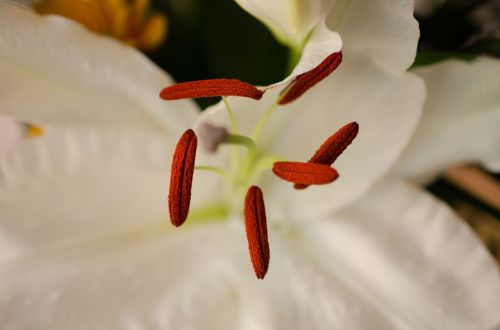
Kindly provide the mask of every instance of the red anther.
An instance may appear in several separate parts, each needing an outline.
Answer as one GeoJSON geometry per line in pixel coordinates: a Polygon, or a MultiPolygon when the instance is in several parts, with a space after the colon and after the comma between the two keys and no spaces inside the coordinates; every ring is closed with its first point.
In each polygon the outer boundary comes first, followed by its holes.
{"type": "Polygon", "coordinates": [[[339,177],[336,170],[327,165],[314,163],[292,162],[281,161],[273,163],[273,173],[284,180],[298,184],[310,185],[314,184],[318,185],[325,184],[332,182],[339,177]]]}
{"type": "Polygon", "coordinates": [[[182,136],[178,142],[174,153],[171,170],[169,194],[168,199],[169,209],[171,221],[174,226],[179,226],[183,224],[187,217],[189,209],[191,197],[191,190],[194,171],[197,142],[197,138],[193,130],[188,129],[182,136]]]}
{"type": "Polygon", "coordinates": [[[248,189],[245,199],[244,209],[245,227],[251,261],[257,278],[263,279],[267,272],[269,264],[270,254],[267,231],[265,208],[262,191],[258,186],[253,186],[248,189]]]}
{"type": "Polygon", "coordinates": [[[240,96],[260,100],[264,92],[251,85],[251,84],[234,79],[210,79],[206,80],[193,81],[181,83],[164,88],[160,93],[160,98],[167,100],[174,100],[190,98],[198,98],[224,96],[240,96]]]}
{"type": "Polygon", "coordinates": [[[342,153],[352,142],[357,135],[359,130],[359,126],[357,122],[352,122],[345,125],[337,131],[324,142],[311,158],[308,162],[312,163],[316,163],[328,165],[332,165],[334,162],[342,153]]]}
{"type": "Polygon", "coordinates": [[[282,98],[280,99],[279,104],[282,105],[289,103],[295,100],[316,84],[331,74],[340,64],[342,60],[342,52],[335,52],[326,57],[319,65],[309,71],[299,75],[284,89],[282,98]]]}
{"type": "MultiPolygon", "coordinates": [[[[347,124],[341,128],[324,142],[308,162],[312,163],[328,165],[332,165],[334,162],[351,143],[357,135],[359,130],[359,126],[357,122],[352,122],[347,124]]],[[[296,189],[303,189],[307,187],[307,185],[301,184],[295,184],[294,187],[296,189]]]]}

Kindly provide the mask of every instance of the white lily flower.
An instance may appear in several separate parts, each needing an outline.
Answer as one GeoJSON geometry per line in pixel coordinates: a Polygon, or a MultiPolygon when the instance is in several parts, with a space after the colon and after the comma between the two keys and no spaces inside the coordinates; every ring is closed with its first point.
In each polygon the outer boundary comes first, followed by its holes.
{"type": "MultiPolygon", "coordinates": [[[[7,329],[369,329],[487,329],[499,322],[495,311],[500,291],[497,267],[469,229],[447,208],[417,188],[396,179],[382,179],[396,162],[418,123],[424,94],[420,80],[408,74],[395,75],[369,62],[343,66],[296,101],[277,109],[256,141],[259,155],[276,155],[293,160],[306,160],[323,140],[342,124],[355,120],[362,126],[359,136],[335,164],[341,176],[333,185],[309,188],[299,192],[267,173],[254,178],[264,190],[271,249],[271,265],[264,281],[255,280],[248,258],[241,213],[241,193],[224,193],[224,184],[215,173],[195,172],[191,219],[177,230],[166,223],[168,170],[173,147],[181,132],[194,124],[196,111],[193,104],[182,100],[169,103],[158,101],[157,92],[172,81],[136,51],[105,38],[94,36],[68,20],[52,17],[42,18],[6,4],[0,4],[0,91],[0,112],[42,124],[47,132],[42,138],[27,141],[5,155],[0,164],[0,324],[7,329]]],[[[261,101],[228,98],[239,134],[249,134],[278,97],[278,87],[268,90],[261,101]]],[[[207,123],[232,127],[222,102],[200,115],[194,127],[207,123]]],[[[228,150],[223,148],[214,156],[199,150],[197,163],[227,167],[228,150]]],[[[304,54],[299,67],[314,67],[314,60],[304,54]]]]}

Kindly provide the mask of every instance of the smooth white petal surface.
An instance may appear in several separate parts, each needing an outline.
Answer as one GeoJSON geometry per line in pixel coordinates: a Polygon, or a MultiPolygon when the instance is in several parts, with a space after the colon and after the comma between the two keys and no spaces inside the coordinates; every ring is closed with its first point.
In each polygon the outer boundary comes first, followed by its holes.
{"type": "Polygon", "coordinates": [[[408,148],[405,152],[397,169],[400,173],[421,181],[429,180],[450,166],[462,163],[486,163],[493,170],[500,172],[500,60],[488,58],[481,58],[470,63],[453,60],[417,69],[414,72],[424,79],[428,90],[428,96],[425,103],[422,120],[408,148]]]}
{"type": "Polygon", "coordinates": [[[331,6],[331,1],[325,0],[314,0],[310,1],[304,0],[235,0],[239,5],[264,23],[275,35],[282,42],[296,48],[300,49],[308,35],[313,28],[317,23],[328,11],[331,6]]]}
{"type": "Polygon", "coordinates": [[[106,329],[114,330],[131,329],[177,329],[181,330],[202,329],[235,329],[248,310],[240,310],[243,298],[239,296],[250,290],[242,286],[246,275],[247,280],[253,276],[251,267],[245,255],[244,233],[235,234],[233,230],[221,224],[220,226],[203,226],[189,229],[181,228],[172,233],[162,230],[146,233],[135,233],[125,236],[109,237],[105,240],[82,246],[72,246],[33,258],[26,258],[0,265],[0,322],[4,329],[21,329],[25,330],[106,329]]]}
{"type": "Polygon", "coordinates": [[[271,240],[272,262],[265,284],[268,290],[273,292],[276,329],[436,329],[487,330],[500,323],[500,315],[497,308],[500,303],[500,276],[496,263],[465,223],[454,215],[450,209],[416,187],[397,181],[386,181],[375,188],[361,200],[327,220],[304,223],[289,231],[285,238],[271,240]]]}
{"type": "Polygon", "coordinates": [[[24,129],[22,125],[18,122],[7,116],[0,116],[0,156],[4,152],[8,150],[18,142],[22,139],[24,133],[24,129]]]}
{"type": "Polygon", "coordinates": [[[2,2],[0,6],[0,100],[1,107],[0,113],[41,124],[50,124],[127,127],[151,130],[165,129],[177,133],[191,124],[196,114],[195,106],[189,101],[181,101],[169,104],[161,101],[158,95],[162,88],[173,83],[172,79],[153,64],[143,55],[137,51],[112,39],[95,35],[76,23],[61,17],[53,16],[42,17],[14,5],[2,2]]]}
{"type": "Polygon", "coordinates": [[[83,133],[58,133],[24,141],[2,156],[0,164],[0,260],[6,260],[32,253],[44,253],[57,247],[98,240],[105,236],[157,227],[162,228],[167,227],[169,221],[166,199],[168,192],[169,162],[176,141],[161,135],[143,135],[113,130],[108,132],[87,131],[83,133]]]}
{"type": "Polygon", "coordinates": [[[413,16],[413,0],[340,0],[334,2],[327,19],[327,26],[341,35],[344,43],[344,53],[345,61],[360,57],[371,60],[387,70],[398,73],[408,68],[413,62],[416,52],[417,43],[419,35],[418,23],[413,16]]]}
{"type": "MultiPolygon", "coordinates": [[[[305,219],[330,212],[350,202],[364,193],[393,166],[409,140],[418,122],[424,97],[424,87],[420,79],[410,74],[400,77],[396,77],[367,62],[351,62],[340,66],[331,76],[317,85],[296,101],[286,106],[277,108],[271,120],[266,127],[261,140],[257,142],[259,151],[293,161],[307,161],[327,138],[343,125],[356,120],[360,126],[359,135],[345,152],[333,165],[339,172],[340,178],[330,185],[311,187],[303,191],[294,190],[292,185],[277,178],[269,170],[253,183],[263,187],[268,213],[275,218],[305,219]]],[[[270,90],[265,94],[263,99],[259,101],[230,98],[229,100],[235,113],[237,125],[241,133],[249,135],[267,107],[278,97],[278,90],[270,90]]],[[[229,127],[227,116],[223,102],[201,113],[195,127],[204,122],[229,127]]],[[[222,152],[212,158],[214,163],[220,164],[218,157],[225,157],[222,152]]]]}

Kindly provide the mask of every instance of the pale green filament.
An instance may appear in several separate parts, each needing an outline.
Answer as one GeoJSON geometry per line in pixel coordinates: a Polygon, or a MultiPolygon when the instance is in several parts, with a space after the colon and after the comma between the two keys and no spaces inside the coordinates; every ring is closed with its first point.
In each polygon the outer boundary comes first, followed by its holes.
{"type": "MultiPolygon", "coordinates": [[[[228,196],[240,196],[244,194],[249,185],[259,176],[262,171],[271,169],[275,161],[285,160],[283,158],[270,155],[264,155],[257,152],[256,143],[277,107],[281,98],[281,94],[276,100],[263,114],[257,123],[250,137],[238,134],[234,114],[227,99],[223,96],[223,101],[225,105],[228,116],[231,133],[225,139],[222,143],[232,145],[231,162],[231,171],[227,171],[221,168],[213,166],[196,166],[195,170],[202,170],[212,172],[222,176],[226,182],[228,196]],[[245,155],[242,154],[240,147],[244,147],[247,151],[245,155]],[[241,163],[240,156],[244,157],[241,163]]],[[[190,214],[188,219],[194,221],[209,221],[215,218],[222,219],[228,216],[233,208],[239,208],[239,203],[235,198],[234,203],[222,202],[194,210],[190,214]]]]}
{"type": "Polygon", "coordinates": [[[238,134],[234,114],[226,97],[223,96],[222,99],[225,105],[229,120],[231,131],[232,134],[238,134]]]}
{"type": "Polygon", "coordinates": [[[225,170],[218,167],[212,166],[195,166],[195,170],[201,170],[208,171],[219,174],[220,175],[226,178],[228,177],[228,173],[225,170]]]}
{"type": "MultiPolygon", "coordinates": [[[[238,134],[235,120],[234,115],[234,114],[226,97],[222,97],[227,112],[230,125],[231,133],[234,134],[238,134]]],[[[232,159],[232,172],[236,172],[238,170],[240,161],[240,156],[239,151],[235,146],[234,148],[233,146],[231,155],[232,159]]]]}
{"type": "Polygon", "coordinates": [[[229,213],[229,211],[225,203],[221,202],[216,202],[218,203],[209,204],[201,207],[189,212],[187,220],[188,223],[199,222],[197,223],[203,222],[207,222],[213,220],[223,219],[227,217],[229,213]]]}
{"type": "Polygon", "coordinates": [[[254,129],[251,136],[254,141],[257,142],[265,126],[268,122],[271,116],[274,112],[281,98],[282,97],[278,97],[276,101],[267,109],[259,120],[254,129]]]}
{"type": "Polygon", "coordinates": [[[255,163],[256,153],[256,146],[254,142],[251,138],[241,135],[230,135],[226,138],[225,143],[231,144],[240,145],[246,148],[248,152],[247,151],[247,156],[243,166],[237,171],[235,173],[236,178],[235,185],[246,185],[248,176],[252,170],[253,164],[255,163]]]}

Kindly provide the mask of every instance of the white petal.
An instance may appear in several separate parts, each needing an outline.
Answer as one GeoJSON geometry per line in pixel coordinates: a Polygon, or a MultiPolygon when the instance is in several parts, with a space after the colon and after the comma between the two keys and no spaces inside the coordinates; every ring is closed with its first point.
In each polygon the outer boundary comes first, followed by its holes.
{"type": "Polygon", "coordinates": [[[414,71],[425,80],[428,91],[428,95],[424,108],[422,120],[411,143],[402,158],[397,170],[407,176],[423,181],[430,179],[448,167],[461,163],[488,163],[492,170],[500,171],[500,61],[495,59],[482,58],[470,63],[460,62],[455,60],[443,62],[427,67],[420,68],[414,71]]]}
{"type": "Polygon", "coordinates": [[[126,236],[111,237],[107,240],[84,246],[74,246],[32,259],[21,259],[0,266],[0,322],[5,329],[45,329],[50,330],[77,329],[177,329],[181,330],[202,329],[234,329],[244,311],[240,311],[241,295],[246,291],[239,280],[246,271],[248,277],[252,276],[249,263],[245,257],[246,251],[243,233],[237,234],[226,225],[178,228],[174,234],[159,230],[155,232],[130,234],[126,236]]]}
{"type": "Polygon", "coordinates": [[[18,122],[14,120],[10,117],[4,116],[0,116],[0,157],[3,152],[8,150],[12,147],[17,143],[21,141],[24,133],[24,129],[22,125],[18,122]]]}
{"type": "Polygon", "coordinates": [[[383,0],[374,2],[370,0],[342,0],[330,2],[322,0],[306,1],[295,0],[289,1],[236,0],[240,5],[267,25],[280,40],[297,49],[301,48],[312,29],[326,16],[328,28],[339,33],[344,41],[345,59],[362,57],[367,58],[392,72],[401,72],[412,64],[415,56],[417,43],[419,35],[418,25],[413,16],[413,0],[383,0]]]}
{"type": "Polygon", "coordinates": [[[291,46],[300,50],[307,36],[320,19],[326,14],[331,6],[330,1],[324,0],[314,0],[310,1],[296,0],[286,1],[288,0],[236,0],[237,3],[251,14],[263,22],[275,35],[279,40],[291,46]]]}
{"type": "Polygon", "coordinates": [[[324,20],[321,20],[314,29],[306,45],[305,46],[298,64],[296,66],[286,81],[293,77],[308,71],[316,67],[330,54],[341,51],[342,45],[342,41],[338,33],[327,28],[324,20]]]}
{"type": "Polygon", "coordinates": [[[303,223],[279,240],[272,240],[272,262],[265,285],[276,294],[272,298],[277,320],[285,320],[284,329],[439,329],[487,330],[500,323],[498,308],[500,301],[500,276],[495,262],[465,223],[454,215],[449,208],[422,191],[403,182],[388,181],[378,186],[360,201],[328,220],[303,223]]]}
{"type": "Polygon", "coordinates": [[[175,142],[160,135],[143,135],[114,130],[106,132],[87,131],[83,133],[52,134],[25,141],[3,155],[0,164],[0,247],[0,260],[12,259],[18,256],[34,253],[44,253],[58,247],[98,240],[106,235],[167,227],[169,220],[166,200],[168,189],[169,164],[175,142]]]}
{"type": "Polygon", "coordinates": [[[307,72],[315,68],[323,62],[326,58],[328,56],[334,53],[340,52],[342,48],[342,40],[337,32],[330,30],[326,25],[324,18],[317,23],[301,54],[299,61],[289,75],[281,81],[265,87],[262,89],[267,90],[277,88],[282,89],[300,74],[307,72]]]}
{"type": "Polygon", "coordinates": [[[396,73],[403,71],[412,64],[415,56],[419,32],[417,21],[413,18],[413,0],[342,0],[334,2],[327,20],[327,26],[341,35],[344,43],[344,53],[345,61],[360,57],[371,60],[387,70],[396,73]]]}
{"type": "MultiPolygon", "coordinates": [[[[424,97],[424,88],[421,80],[410,74],[399,77],[394,76],[367,62],[350,63],[341,66],[328,78],[313,88],[295,102],[277,109],[258,144],[259,151],[294,161],[307,161],[327,138],[343,125],[356,120],[360,126],[360,133],[353,143],[333,166],[340,172],[340,178],[330,185],[311,187],[303,191],[293,190],[292,185],[277,178],[269,170],[261,179],[254,182],[263,188],[267,207],[270,217],[299,219],[328,213],[352,201],[364,193],[393,166],[409,140],[418,122],[424,97]]],[[[278,91],[272,90],[267,92],[262,100],[258,101],[233,98],[228,99],[232,106],[240,133],[250,134],[265,109],[270,106],[278,95],[278,91]]],[[[195,126],[205,122],[229,127],[224,105],[222,103],[202,113],[195,126]]]]}
{"type": "Polygon", "coordinates": [[[194,119],[196,112],[194,105],[188,101],[181,101],[174,103],[167,103],[160,100],[158,95],[162,88],[173,83],[172,79],[160,70],[143,55],[132,48],[111,39],[95,35],[76,23],[61,17],[53,16],[42,17],[14,5],[2,2],[0,6],[0,87],[2,91],[0,95],[1,113],[14,116],[40,124],[52,124],[131,127],[145,129],[164,129],[177,132],[190,125],[194,119]]]}

